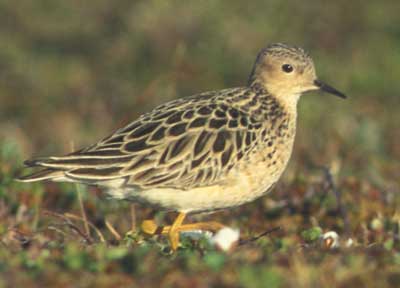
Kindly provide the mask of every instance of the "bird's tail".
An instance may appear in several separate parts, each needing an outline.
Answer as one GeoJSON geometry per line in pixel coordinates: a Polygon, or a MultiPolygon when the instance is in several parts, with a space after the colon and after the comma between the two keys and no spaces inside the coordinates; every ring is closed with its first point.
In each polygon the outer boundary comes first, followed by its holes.
{"type": "Polygon", "coordinates": [[[90,183],[113,180],[127,175],[120,173],[126,163],[132,160],[132,155],[112,155],[108,157],[89,154],[87,155],[77,155],[71,154],[64,156],[58,157],[38,158],[24,161],[24,164],[29,168],[42,168],[38,171],[15,179],[22,182],[32,182],[46,180],[72,182],[90,183]]]}
{"type": "Polygon", "coordinates": [[[20,182],[33,182],[46,180],[57,181],[61,181],[66,178],[65,177],[65,171],[58,169],[53,168],[51,167],[47,167],[42,164],[42,161],[47,161],[50,159],[48,158],[37,158],[39,159],[26,160],[24,163],[25,166],[29,168],[43,168],[30,174],[17,177],[16,180],[20,182]]]}
{"type": "Polygon", "coordinates": [[[64,172],[63,171],[46,168],[27,175],[16,178],[17,181],[24,182],[33,182],[45,180],[54,180],[63,178],[64,174],[64,172]]]}

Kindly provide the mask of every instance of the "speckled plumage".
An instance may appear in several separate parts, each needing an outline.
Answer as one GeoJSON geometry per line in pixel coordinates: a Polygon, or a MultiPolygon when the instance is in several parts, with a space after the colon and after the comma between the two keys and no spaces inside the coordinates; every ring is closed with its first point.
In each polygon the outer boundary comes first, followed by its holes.
{"type": "Polygon", "coordinates": [[[296,128],[296,104],[301,93],[311,90],[322,89],[340,96],[344,95],[316,79],[312,60],[302,49],[281,44],[273,44],[262,50],[258,55],[247,86],[203,93],[169,102],[158,107],[94,145],[64,156],[35,159],[25,162],[29,166],[45,167],[42,171],[21,178],[22,181],[32,181],[45,180],[77,182],[102,186],[110,197],[142,202],[160,207],[164,209],[188,213],[208,211],[237,206],[255,199],[267,193],[278,180],[286,166],[291,154],[296,128]],[[284,65],[289,65],[294,69],[294,73],[282,71],[284,65]]]}
{"type": "MultiPolygon", "coordinates": [[[[246,163],[252,159],[256,153],[262,150],[265,169],[272,170],[278,160],[286,163],[287,159],[280,160],[282,154],[277,151],[279,146],[287,142],[291,143],[294,135],[294,128],[289,129],[289,123],[294,125],[295,115],[288,115],[280,104],[262,88],[256,85],[250,88],[236,88],[213,92],[209,92],[176,100],[160,106],[91,147],[62,157],[53,157],[35,160],[29,163],[49,168],[50,177],[56,171],[63,171],[60,179],[100,185],[108,187],[107,192],[111,197],[137,199],[146,203],[146,190],[160,189],[169,189],[168,194],[176,193],[192,193],[186,191],[197,188],[212,187],[216,189],[225,182],[233,182],[240,175],[241,163],[246,163]]],[[[166,209],[189,210],[172,203],[166,209]]],[[[220,204],[215,207],[211,203],[210,208],[222,208],[220,204]]],[[[166,206],[161,203],[152,203],[161,206],[166,206]]],[[[160,202],[155,199],[149,202],[160,202]]],[[[200,210],[208,210],[206,206],[200,210]]]]}

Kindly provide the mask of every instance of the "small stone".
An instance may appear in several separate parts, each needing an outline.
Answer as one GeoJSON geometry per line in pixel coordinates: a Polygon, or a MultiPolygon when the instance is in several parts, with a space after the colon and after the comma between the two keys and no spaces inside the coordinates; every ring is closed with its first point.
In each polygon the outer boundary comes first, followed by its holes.
{"type": "Polygon", "coordinates": [[[334,231],[329,231],[325,233],[324,233],[321,237],[323,247],[329,249],[335,249],[340,247],[339,239],[339,235],[334,231]]]}
{"type": "Polygon", "coordinates": [[[212,244],[219,249],[223,251],[228,251],[239,242],[240,233],[238,229],[234,229],[227,227],[220,229],[210,240],[211,245],[212,244]]]}

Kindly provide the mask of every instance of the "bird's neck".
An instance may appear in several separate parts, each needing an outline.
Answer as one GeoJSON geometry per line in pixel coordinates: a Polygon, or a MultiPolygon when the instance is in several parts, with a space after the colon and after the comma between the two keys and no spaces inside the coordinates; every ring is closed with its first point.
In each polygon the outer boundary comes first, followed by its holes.
{"type": "Polygon", "coordinates": [[[276,95],[267,90],[265,86],[258,82],[254,82],[248,87],[255,92],[256,97],[264,99],[260,101],[274,102],[273,106],[277,106],[278,110],[282,110],[285,114],[289,114],[288,116],[294,120],[296,120],[297,114],[297,104],[301,94],[291,95],[276,95]]]}
{"type": "Polygon", "coordinates": [[[300,97],[300,94],[295,94],[291,95],[276,95],[275,97],[288,113],[289,113],[296,118],[297,114],[297,104],[300,97]]]}

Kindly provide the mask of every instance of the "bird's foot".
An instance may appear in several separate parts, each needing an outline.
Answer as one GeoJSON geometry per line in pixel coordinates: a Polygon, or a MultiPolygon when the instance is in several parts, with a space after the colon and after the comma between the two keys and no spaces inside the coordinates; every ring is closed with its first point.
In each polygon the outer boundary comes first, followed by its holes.
{"type": "Polygon", "coordinates": [[[168,226],[157,226],[154,220],[147,220],[143,221],[141,227],[143,232],[150,235],[168,235],[171,245],[172,250],[176,251],[179,245],[179,232],[199,230],[207,231],[216,232],[225,227],[224,225],[218,222],[213,221],[207,222],[200,222],[182,225],[183,220],[185,219],[186,215],[185,213],[179,213],[172,225],[168,226]]]}
{"type": "Polygon", "coordinates": [[[156,222],[152,219],[147,219],[149,220],[144,220],[141,224],[141,230],[145,233],[149,235],[164,234],[162,233],[163,227],[159,226],[157,226],[156,222]]]}

